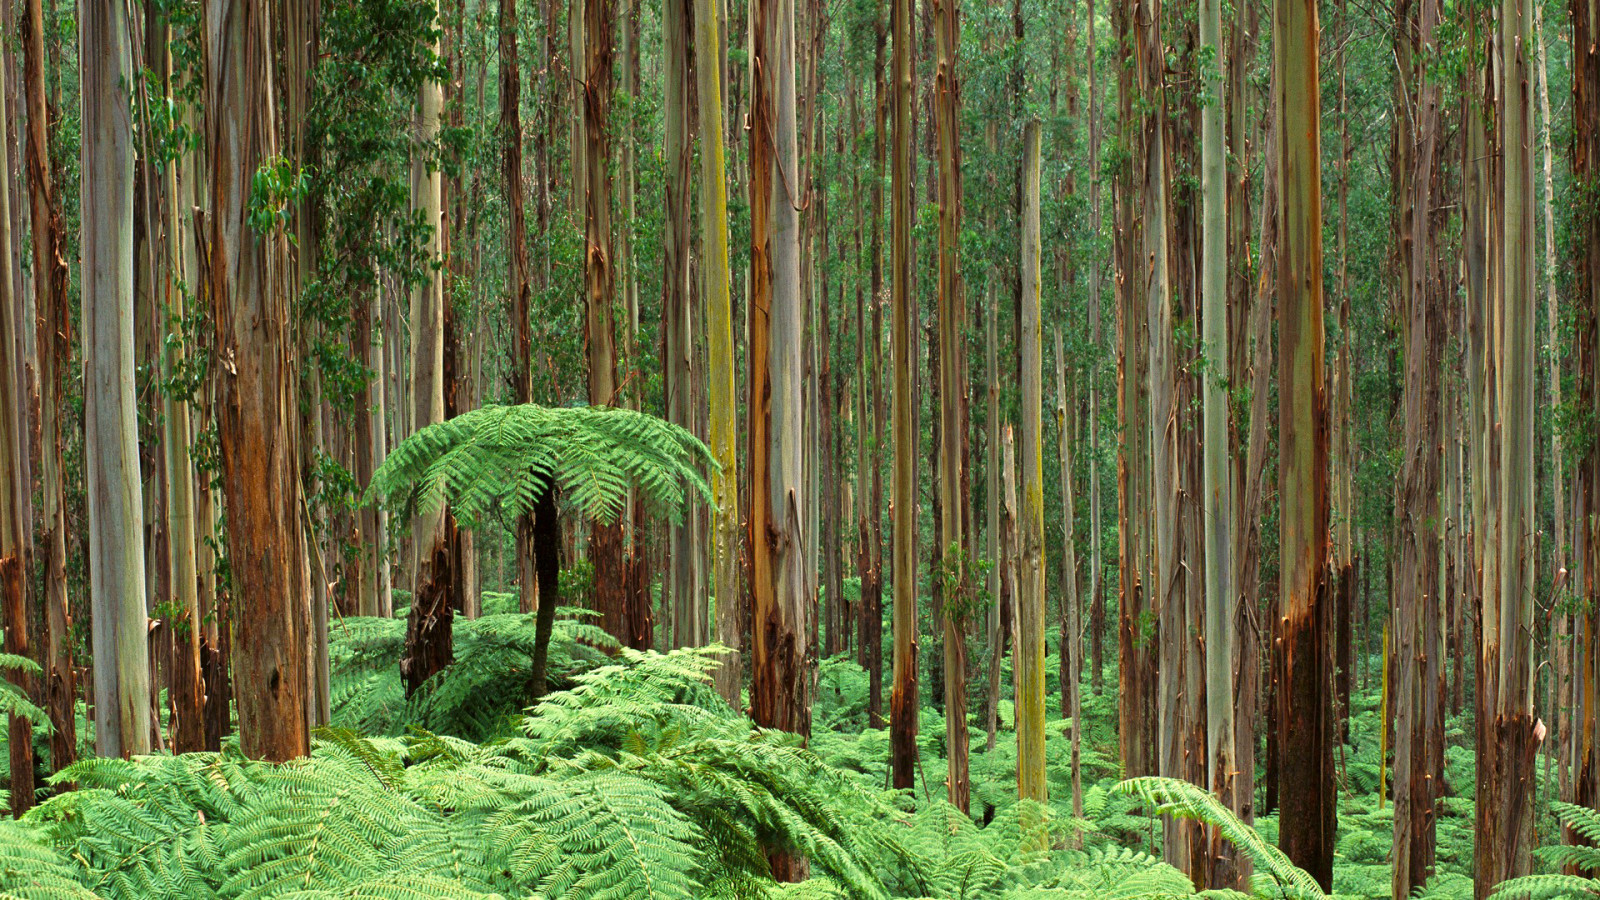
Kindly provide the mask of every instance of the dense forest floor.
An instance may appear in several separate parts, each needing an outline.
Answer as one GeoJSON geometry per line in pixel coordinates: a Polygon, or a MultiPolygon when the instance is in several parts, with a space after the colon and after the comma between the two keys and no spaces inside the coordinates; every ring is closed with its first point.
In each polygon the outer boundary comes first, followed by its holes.
{"type": "MultiPolygon", "coordinates": [[[[889,731],[867,727],[867,674],[847,655],[820,663],[809,744],[781,732],[758,731],[722,702],[707,681],[714,653],[623,651],[580,610],[562,610],[549,661],[556,693],[522,715],[535,618],[517,612],[515,595],[488,593],[481,618],[456,622],[456,663],[407,700],[399,675],[404,619],[349,618],[333,625],[333,728],[323,731],[311,760],[278,767],[245,761],[232,746],[217,754],[156,755],[129,762],[88,759],[56,782],[55,794],[15,826],[0,826],[0,897],[641,897],[1186,897],[1196,892],[1184,874],[1160,862],[1162,822],[1151,815],[1150,792],[1123,784],[1118,760],[1116,672],[1108,667],[1102,692],[1082,684],[1082,818],[1073,816],[1070,727],[1059,711],[1060,685],[1050,677],[1047,741],[1051,850],[1027,849],[1017,795],[1009,656],[993,746],[979,715],[986,676],[974,684],[971,735],[972,815],[964,817],[944,800],[944,718],[935,707],[920,712],[918,786],[908,793],[889,790],[889,731]],[[808,880],[790,886],[771,881],[767,853],[794,850],[809,858],[808,880]]],[[[1338,897],[1388,897],[1392,807],[1381,795],[1380,688],[1374,677],[1356,679],[1348,743],[1335,748],[1340,800],[1334,887],[1338,897]]],[[[1473,761],[1470,720],[1457,716],[1447,722],[1447,790],[1438,829],[1438,870],[1422,897],[1471,897],[1473,761]]],[[[1257,896],[1315,896],[1292,883],[1264,857],[1255,869],[1257,896]]],[[[1558,842],[1549,770],[1541,766],[1536,837],[1542,845],[1558,842]]],[[[1254,819],[1261,842],[1276,842],[1277,814],[1269,811],[1254,819]]],[[[93,732],[85,721],[78,730],[87,752],[93,732]]]]}

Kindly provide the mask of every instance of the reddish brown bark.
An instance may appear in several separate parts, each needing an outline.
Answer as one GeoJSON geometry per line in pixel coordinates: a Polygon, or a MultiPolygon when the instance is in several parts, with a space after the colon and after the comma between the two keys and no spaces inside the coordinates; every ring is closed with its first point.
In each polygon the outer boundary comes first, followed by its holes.
{"type": "Polygon", "coordinates": [[[44,575],[45,653],[43,658],[45,705],[52,724],[51,765],[57,771],[76,760],[75,681],[70,642],[71,619],[66,590],[66,524],[60,411],[66,408],[63,377],[71,360],[71,317],[68,293],[68,273],[62,250],[61,213],[51,173],[49,127],[55,116],[45,97],[44,34],[42,0],[28,0],[23,34],[24,88],[27,127],[25,157],[36,304],[40,431],[42,510],[44,514],[36,545],[44,575]]]}

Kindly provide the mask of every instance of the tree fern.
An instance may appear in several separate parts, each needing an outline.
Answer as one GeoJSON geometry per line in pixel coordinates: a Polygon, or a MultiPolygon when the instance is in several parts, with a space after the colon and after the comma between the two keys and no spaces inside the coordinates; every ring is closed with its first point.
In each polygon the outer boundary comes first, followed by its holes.
{"type": "Polygon", "coordinates": [[[485,406],[419,430],[394,449],[373,475],[368,494],[405,515],[432,511],[447,502],[454,515],[469,522],[496,510],[510,517],[530,512],[539,496],[553,484],[586,517],[609,521],[621,509],[631,486],[661,513],[677,517],[692,491],[710,501],[710,493],[702,472],[716,466],[706,446],[685,429],[642,412],[606,407],[549,408],[533,404],[485,406]]]}

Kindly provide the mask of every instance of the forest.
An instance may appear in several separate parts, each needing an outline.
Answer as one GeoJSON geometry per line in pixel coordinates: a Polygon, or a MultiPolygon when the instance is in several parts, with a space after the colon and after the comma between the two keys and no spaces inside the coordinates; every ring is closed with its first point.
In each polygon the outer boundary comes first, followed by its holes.
{"type": "Polygon", "coordinates": [[[566,898],[571,900],[1585,898],[1600,891],[1600,0],[8,0],[0,8],[0,797],[0,900],[566,898]]]}

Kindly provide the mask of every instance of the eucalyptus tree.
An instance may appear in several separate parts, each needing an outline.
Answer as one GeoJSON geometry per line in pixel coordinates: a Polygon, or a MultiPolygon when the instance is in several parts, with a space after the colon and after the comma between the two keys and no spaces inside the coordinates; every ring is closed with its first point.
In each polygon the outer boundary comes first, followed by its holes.
{"type": "MultiPolygon", "coordinates": [[[[8,271],[0,280],[0,488],[5,495],[0,497],[0,623],[4,629],[4,652],[15,658],[30,659],[30,628],[26,590],[27,528],[24,499],[31,489],[25,473],[28,444],[25,433],[26,407],[22,401],[22,369],[19,363],[26,306],[8,271]]],[[[14,712],[8,717],[9,795],[12,815],[19,816],[35,804],[33,722],[26,716],[14,712]]],[[[13,260],[9,182],[0,178],[0,260],[13,260]]],[[[34,670],[13,669],[9,674],[22,697],[31,693],[34,670]]],[[[7,110],[6,73],[0,68],[0,120],[7,110]]],[[[0,165],[9,161],[9,145],[0,145],[0,165]]]]}
{"type": "Polygon", "coordinates": [[[127,5],[113,0],[90,0],[80,10],[80,82],[84,100],[81,149],[82,292],[85,387],[85,452],[89,521],[89,557],[97,753],[105,758],[148,753],[152,734],[141,498],[134,385],[136,363],[133,336],[133,154],[131,112],[132,56],[127,5]]]}
{"type": "MultiPolygon", "coordinates": [[[[800,238],[795,101],[795,45],[793,0],[761,0],[752,7],[751,31],[754,71],[751,142],[751,293],[749,425],[751,488],[749,538],[752,607],[751,714],[758,725],[804,734],[811,729],[809,644],[810,638],[809,554],[804,535],[808,494],[804,485],[804,437],[802,431],[804,301],[800,292],[800,238]]],[[[773,873],[782,880],[795,880],[804,867],[799,860],[782,856],[773,873]]]]}
{"type": "Polygon", "coordinates": [[[75,673],[70,636],[71,620],[67,581],[67,511],[65,488],[63,413],[66,407],[66,377],[71,358],[68,278],[60,204],[50,150],[50,117],[46,100],[45,35],[42,0],[28,0],[22,32],[23,60],[23,88],[26,116],[25,165],[37,329],[36,352],[39,413],[41,528],[36,544],[43,573],[45,640],[43,660],[45,704],[51,720],[51,766],[58,771],[76,759],[75,673]]]}
{"type": "Polygon", "coordinates": [[[1070,770],[1072,785],[1072,809],[1075,816],[1083,816],[1081,761],[1082,725],[1080,686],[1082,670],[1082,632],[1080,598],[1078,593],[1075,508],[1072,484],[1072,460],[1065,357],[1060,327],[1056,326],[1054,334],[1056,369],[1056,401],[1055,416],[1059,438],[1059,480],[1062,504],[1063,540],[1060,582],[1061,597],[1060,603],[1063,608],[1061,645],[1058,651],[1063,660],[1062,674],[1063,714],[1071,719],[1070,736],[1070,770]]]}
{"type": "Polygon", "coordinates": [[[912,138],[911,0],[892,0],[893,61],[892,198],[891,276],[893,413],[892,440],[894,451],[891,513],[893,521],[892,576],[893,604],[893,686],[890,711],[893,784],[897,789],[913,786],[919,713],[916,542],[918,508],[916,498],[915,456],[918,446],[914,394],[916,375],[913,296],[914,276],[911,252],[913,152],[912,138]]]}
{"type": "MultiPolygon", "coordinates": [[[[439,71],[420,81],[415,116],[416,139],[411,162],[411,203],[424,229],[423,246],[424,271],[412,286],[410,298],[410,326],[412,429],[420,429],[446,420],[446,303],[444,278],[445,220],[442,171],[438,158],[444,92],[439,71]]],[[[408,615],[406,649],[399,666],[411,692],[451,661],[452,596],[454,532],[442,509],[413,518],[411,527],[414,568],[411,574],[412,602],[408,615]]],[[[439,57],[438,31],[426,37],[428,56],[439,57]]],[[[439,0],[432,0],[426,15],[434,22],[439,22],[439,0]]]]}
{"type": "Polygon", "coordinates": [[[235,667],[240,744],[245,755],[279,762],[309,753],[307,699],[311,595],[296,425],[295,348],[283,278],[289,251],[283,211],[290,185],[278,164],[276,99],[271,92],[272,38],[267,0],[208,0],[203,12],[207,47],[206,143],[210,153],[209,290],[217,358],[232,361],[216,386],[230,569],[236,595],[250,600],[238,607],[235,667]]]}
{"type": "Polygon", "coordinates": [[[736,379],[729,270],[728,210],[723,120],[723,80],[721,76],[719,31],[720,21],[719,0],[694,0],[694,42],[697,108],[702,129],[700,201],[701,246],[707,333],[709,424],[710,446],[718,466],[712,477],[713,530],[713,578],[717,641],[730,648],[717,672],[716,683],[722,696],[737,707],[740,691],[739,536],[736,379]]]}
{"type": "MultiPolygon", "coordinates": [[[[1022,215],[1020,232],[1021,320],[1020,324],[1021,406],[1020,410],[1022,499],[1019,572],[1016,605],[1016,646],[1014,663],[1019,797],[1043,804],[1049,800],[1045,761],[1045,614],[1043,465],[1042,444],[1042,364],[1040,201],[1041,125],[1036,119],[1025,124],[1023,136],[1022,215]]],[[[1041,830],[1028,839],[1030,843],[1043,840],[1041,830]]]]}
{"type": "MultiPolygon", "coordinates": [[[[517,0],[499,0],[498,35],[501,160],[503,188],[507,204],[506,240],[507,264],[507,290],[511,300],[512,376],[513,397],[519,404],[533,401],[532,344],[530,316],[531,290],[524,193],[523,130],[521,115],[521,74],[517,0]]],[[[515,560],[521,610],[528,613],[537,609],[537,580],[531,548],[534,524],[532,516],[519,516],[515,526],[515,560]]],[[[377,519],[378,507],[369,507],[372,519],[377,519]]]]}
{"type": "MultiPolygon", "coordinates": [[[[1579,0],[1571,5],[1573,47],[1589,48],[1572,56],[1572,177],[1579,184],[1593,184],[1600,175],[1600,58],[1596,50],[1600,37],[1600,0],[1579,0]]],[[[1575,468],[1575,541],[1583,577],[1575,592],[1584,600],[1583,627],[1574,630],[1584,638],[1573,645],[1573,671],[1587,673],[1594,662],[1596,599],[1600,586],[1595,567],[1600,546],[1600,518],[1596,514],[1596,504],[1600,499],[1600,449],[1591,441],[1575,468]]],[[[1600,399],[1600,217],[1588,217],[1583,232],[1583,251],[1576,260],[1574,299],[1577,337],[1578,403],[1591,410],[1600,399]]],[[[1571,793],[1564,799],[1583,805],[1592,805],[1600,769],[1594,755],[1599,750],[1592,741],[1571,741],[1566,762],[1572,769],[1571,793]]],[[[1573,727],[1586,735],[1596,733],[1596,705],[1587,695],[1594,687],[1590,678],[1573,678],[1573,727]]]]}
{"type": "Polygon", "coordinates": [[[970,805],[966,678],[966,611],[971,590],[967,576],[970,554],[966,545],[964,482],[966,476],[966,396],[962,379],[967,319],[961,270],[962,179],[961,175],[959,50],[960,38],[959,0],[934,0],[933,13],[937,55],[934,78],[935,131],[938,148],[938,374],[939,378],[938,493],[942,510],[938,550],[945,593],[942,616],[945,710],[962,712],[946,715],[947,790],[951,803],[965,812],[970,805]]]}
{"type": "Polygon", "coordinates": [[[1531,92],[1532,0],[1502,0],[1499,25],[1500,115],[1496,137],[1500,148],[1503,231],[1499,240],[1501,285],[1496,318],[1501,325],[1497,392],[1499,406],[1498,503],[1498,582],[1483,585],[1480,681],[1475,884],[1480,897],[1501,880],[1528,873],[1531,865],[1533,807],[1521,796],[1533,780],[1533,764],[1544,731],[1533,715],[1534,663],[1533,653],[1535,540],[1534,471],[1534,389],[1535,249],[1531,92]]]}
{"type": "MultiPolygon", "coordinates": [[[[617,356],[614,316],[616,274],[614,270],[611,212],[613,197],[610,156],[614,49],[613,44],[614,0],[581,0],[581,15],[576,0],[569,16],[574,31],[573,66],[582,75],[575,86],[581,107],[581,117],[576,127],[574,150],[573,178],[584,217],[584,342],[587,349],[587,394],[590,405],[611,405],[618,401],[617,356]]],[[[649,642],[641,622],[635,621],[635,613],[648,611],[631,609],[624,577],[623,525],[619,521],[595,524],[590,533],[590,552],[595,565],[595,601],[605,628],[625,644],[636,647],[649,642]]]]}
{"type": "Polygon", "coordinates": [[[1404,440],[1400,481],[1396,488],[1400,521],[1395,607],[1398,684],[1395,707],[1394,848],[1393,895],[1408,896],[1425,882],[1433,866],[1439,777],[1434,764],[1443,762],[1443,648],[1439,625],[1442,609],[1438,587],[1441,448],[1440,374],[1443,367],[1444,326],[1440,285],[1433,279],[1436,245],[1433,192],[1437,179],[1441,95],[1432,70],[1440,5],[1436,0],[1397,4],[1396,57],[1401,63],[1401,98],[1415,113],[1396,123],[1396,170],[1407,201],[1397,213],[1397,238],[1406,271],[1400,281],[1406,319],[1406,373],[1403,404],[1404,440]]]}
{"type": "MultiPolygon", "coordinates": [[[[1165,46],[1162,35],[1161,0],[1140,0],[1134,14],[1134,69],[1140,96],[1138,127],[1140,153],[1134,163],[1141,168],[1143,239],[1140,255],[1144,279],[1148,409],[1147,434],[1151,451],[1151,499],[1154,563],[1149,601],[1158,621],[1158,771],[1165,777],[1181,778],[1185,776],[1184,737],[1191,723],[1186,722],[1184,696],[1184,636],[1188,633],[1180,584],[1179,469],[1177,438],[1177,383],[1169,263],[1170,241],[1166,135],[1165,46]]],[[[1168,863],[1188,871],[1190,823],[1169,818],[1163,852],[1168,863]]]]}
{"type": "MultiPolygon", "coordinates": [[[[1212,53],[1201,74],[1209,100],[1201,109],[1202,272],[1201,276],[1203,352],[1209,366],[1202,376],[1203,421],[1205,615],[1204,620],[1207,783],[1224,803],[1237,812],[1234,752],[1236,744],[1233,689],[1234,637],[1238,595],[1233,579],[1234,503],[1228,404],[1225,385],[1229,340],[1226,228],[1227,190],[1224,93],[1226,57],[1222,45],[1221,0],[1201,0],[1199,23],[1200,47],[1212,53]]],[[[1204,884],[1215,887],[1234,882],[1226,860],[1230,854],[1220,834],[1208,828],[1205,862],[1195,861],[1204,884]]]]}
{"type": "MultiPolygon", "coordinates": [[[[663,0],[663,105],[665,200],[662,260],[663,374],[669,420],[687,428],[698,418],[695,407],[700,395],[695,363],[696,312],[690,285],[692,144],[690,138],[690,61],[692,30],[689,0],[663,0]]],[[[696,506],[683,522],[672,524],[669,537],[670,549],[664,592],[670,595],[671,646],[701,646],[709,640],[702,548],[706,535],[700,525],[704,513],[696,506]]]]}
{"type": "Polygon", "coordinates": [[[1280,594],[1276,643],[1277,715],[1279,758],[1280,845],[1291,861],[1312,875],[1325,891],[1331,890],[1337,787],[1333,776],[1329,600],[1325,567],[1329,542],[1329,452],[1324,354],[1318,4],[1313,0],[1274,0],[1273,99],[1278,125],[1278,265],[1279,400],[1278,405],[1280,594]]]}

